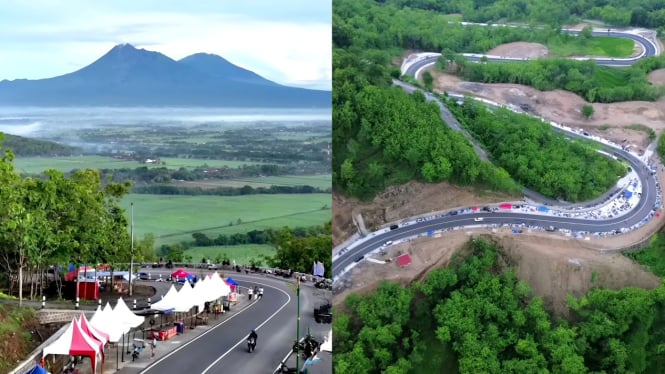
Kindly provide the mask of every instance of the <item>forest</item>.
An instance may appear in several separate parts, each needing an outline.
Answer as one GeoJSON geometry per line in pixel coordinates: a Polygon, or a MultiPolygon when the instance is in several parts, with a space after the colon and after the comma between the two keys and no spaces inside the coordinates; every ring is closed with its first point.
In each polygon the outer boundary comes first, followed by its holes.
{"type": "Polygon", "coordinates": [[[603,156],[584,142],[569,139],[559,132],[555,132],[551,125],[530,116],[516,113],[504,108],[491,109],[473,100],[466,100],[460,105],[449,99],[448,105],[458,119],[484,147],[492,156],[493,161],[508,172],[517,182],[548,197],[574,202],[590,200],[600,196],[612,188],[627,171],[621,163],[603,156]]]}
{"type": "Polygon", "coordinates": [[[596,288],[580,299],[569,297],[569,317],[566,319],[550,314],[539,297],[534,297],[528,284],[516,278],[515,271],[504,263],[497,247],[481,238],[471,239],[463,251],[470,255],[454,257],[452,267],[432,271],[424,281],[414,282],[406,287],[384,281],[374,294],[360,296],[352,293],[336,311],[333,329],[335,351],[334,360],[336,371],[344,373],[503,373],[660,373],[665,362],[665,284],[653,289],[625,288],[618,291],[596,288]]]}
{"type": "Polygon", "coordinates": [[[665,31],[665,1],[661,0],[563,0],[554,2],[545,0],[503,0],[499,1],[485,0],[455,0],[449,1],[427,0],[385,0],[378,2],[392,4],[402,7],[431,10],[446,14],[461,14],[462,20],[470,22],[501,22],[508,21],[530,23],[538,23],[552,25],[575,24],[587,19],[594,19],[602,21],[610,25],[622,27],[629,26],[638,26],[665,31]]]}

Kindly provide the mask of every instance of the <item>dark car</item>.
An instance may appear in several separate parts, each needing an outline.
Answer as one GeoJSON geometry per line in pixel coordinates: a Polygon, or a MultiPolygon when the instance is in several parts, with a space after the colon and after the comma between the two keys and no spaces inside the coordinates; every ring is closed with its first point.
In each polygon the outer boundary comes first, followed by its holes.
{"type": "Polygon", "coordinates": [[[138,278],[142,280],[149,280],[150,277],[149,277],[148,273],[144,272],[140,272],[138,275],[138,278]]]}
{"type": "Polygon", "coordinates": [[[390,228],[390,230],[394,230],[398,228],[400,226],[396,225],[391,225],[390,228]]]}
{"type": "Polygon", "coordinates": [[[364,255],[362,255],[358,256],[355,260],[355,262],[359,262],[363,260],[364,259],[364,255]]]}
{"type": "Polygon", "coordinates": [[[332,287],[332,281],[329,279],[324,279],[315,283],[315,287],[317,288],[324,289],[331,289],[332,287]]]}
{"type": "Polygon", "coordinates": [[[332,323],[332,305],[330,304],[324,304],[326,305],[322,305],[319,307],[314,309],[314,317],[316,322],[319,323],[332,323]]]}

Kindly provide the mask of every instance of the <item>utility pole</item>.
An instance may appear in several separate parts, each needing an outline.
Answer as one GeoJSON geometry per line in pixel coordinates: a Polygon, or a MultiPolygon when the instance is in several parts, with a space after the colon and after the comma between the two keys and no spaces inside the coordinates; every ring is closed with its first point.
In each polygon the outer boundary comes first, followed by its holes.
{"type": "Polygon", "coordinates": [[[129,280],[129,296],[132,296],[132,273],[133,269],[134,249],[134,242],[133,229],[134,225],[133,218],[133,203],[132,201],[130,205],[131,207],[130,232],[131,240],[131,255],[130,259],[129,280]]]}
{"type": "Polygon", "coordinates": [[[297,296],[297,321],[296,338],[296,342],[298,349],[296,353],[296,370],[300,370],[299,365],[300,350],[299,341],[300,340],[299,335],[300,313],[300,277],[298,274],[297,282],[297,286],[296,290],[297,296]]]}

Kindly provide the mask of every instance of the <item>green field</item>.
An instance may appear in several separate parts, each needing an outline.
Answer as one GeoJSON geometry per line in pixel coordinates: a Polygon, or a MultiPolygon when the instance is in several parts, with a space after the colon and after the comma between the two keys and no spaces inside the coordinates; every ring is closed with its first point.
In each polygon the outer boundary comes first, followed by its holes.
{"type": "Polygon", "coordinates": [[[145,166],[150,167],[167,167],[173,169],[177,169],[181,167],[192,168],[199,166],[207,165],[211,167],[216,167],[227,166],[231,168],[235,168],[244,164],[261,164],[257,162],[249,162],[218,160],[167,158],[162,158],[161,161],[166,163],[164,165],[146,164],[135,161],[128,161],[116,159],[111,157],[95,156],[73,156],[69,157],[28,157],[16,158],[13,163],[16,170],[22,173],[40,173],[47,169],[54,169],[66,172],[75,169],[115,169],[128,168],[132,169],[145,166]]]}
{"type": "Polygon", "coordinates": [[[330,194],[294,194],[274,195],[216,196],[178,196],[131,194],[123,198],[121,205],[126,211],[127,216],[130,217],[130,202],[134,202],[134,231],[136,240],[142,237],[144,233],[153,233],[157,238],[157,245],[176,243],[183,241],[192,241],[192,232],[202,232],[213,238],[220,234],[228,234],[273,228],[320,225],[332,219],[331,211],[332,199],[330,194]]]}
{"type": "Polygon", "coordinates": [[[603,56],[621,58],[629,57],[634,52],[634,42],[629,39],[602,36],[600,37],[594,37],[590,39],[585,43],[578,42],[578,38],[573,38],[573,43],[564,39],[550,42],[546,45],[552,53],[562,57],[575,56],[603,56]]]}
{"type": "Polygon", "coordinates": [[[217,257],[226,254],[231,261],[235,260],[237,264],[242,265],[249,264],[251,259],[259,260],[259,255],[272,256],[275,254],[275,250],[273,246],[269,245],[247,244],[248,245],[224,246],[193,247],[185,251],[185,256],[191,256],[192,262],[198,262],[205,258],[215,263],[217,257]]]}
{"type": "Polygon", "coordinates": [[[247,185],[254,188],[259,187],[268,187],[272,185],[285,186],[291,186],[306,185],[322,189],[327,189],[332,187],[332,177],[330,173],[323,175],[310,175],[288,176],[277,176],[249,178],[222,180],[192,181],[176,182],[175,185],[192,186],[199,186],[203,188],[232,187],[239,188],[247,185]]]}

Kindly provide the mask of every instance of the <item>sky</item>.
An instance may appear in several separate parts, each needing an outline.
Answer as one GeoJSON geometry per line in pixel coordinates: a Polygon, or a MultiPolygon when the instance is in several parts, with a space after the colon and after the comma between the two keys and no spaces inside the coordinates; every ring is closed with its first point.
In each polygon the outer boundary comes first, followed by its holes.
{"type": "Polygon", "coordinates": [[[332,35],[331,26],[332,12],[330,0],[201,0],[192,1],[172,0],[1,0],[0,5],[0,79],[42,79],[70,73],[92,63],[118,44],[129,43],[138,48],[159,52],[176,60],[198,52],[217,54],[234,64],[249,70],[280,84],[308,88],[330,90],[332,85],[332,35]]]}

